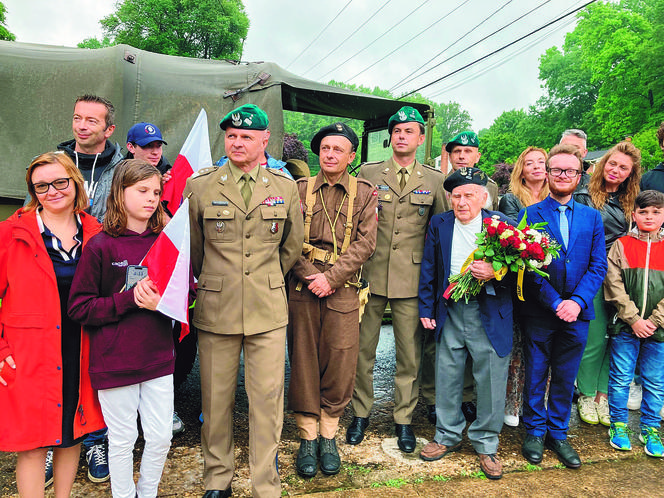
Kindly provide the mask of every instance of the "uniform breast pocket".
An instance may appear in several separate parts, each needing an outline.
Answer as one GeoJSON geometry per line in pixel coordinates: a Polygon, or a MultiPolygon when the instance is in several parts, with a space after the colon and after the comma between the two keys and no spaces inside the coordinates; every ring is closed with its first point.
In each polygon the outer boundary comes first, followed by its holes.
{"type": "Polygon", "coordinates": [[[390,191],[386,191],[380,190],[377,192],[378,198],[378,218],[379,220],[383,219],[385,215],[382,210],[390,211],[392,208],[392,203],[394,200],[394,194],[390,191]]]}
{"type": "Polygon", "coordinates": [[[427,193],[428,194],[412,193],[410,195],[410,204],[414,207],[417,215],[414,222],[422,224],[426,224],[429,218],[429,214],[433,200],[433,194],[427,193]]]}
{"type": "Polygon", "coordinates": [[[226,206],[217,207],[213,206],[205,209],[203,216],[204,231],[206,239],[212,242],[217,242],[222,243],[235,241],[237,235],[238,225],[235,221],[235,208],[226,206]]]}
{"type": "Polygon", "coordinates": [[[287,216],[287,212],[285,206],[260,206],[262,221],[262,225],[261,229],[262,233],[262,241],[269,243],[279,243],[282,237],[285,221],[287,216]]]}

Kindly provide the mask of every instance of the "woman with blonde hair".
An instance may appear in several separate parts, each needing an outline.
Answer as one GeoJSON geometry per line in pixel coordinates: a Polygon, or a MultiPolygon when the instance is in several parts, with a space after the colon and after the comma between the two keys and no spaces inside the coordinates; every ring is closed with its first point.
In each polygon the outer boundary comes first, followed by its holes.
{"type": "MultiPolygon", "coordinates": [[[[631,142],[621,142],[609,150],[600,160],[596,166],[587,187],[574,194],[574,200],[599,210],[603,220],[607,253],[615,241],[629,231],[635,199],[638,194],[641,175],[641,153],[631,142]]],[[[577,376],[577,386],[580,392],[577,406],[581,420],[589,424],[610,426],[610,419],[608,402],[609,350],[606,334],[607,316],[603,294],[601,287],[593,302],[596,318],[590,322],[587,343],[577,376]]]]}
{"type": "Polygon", "coordinates": [[[530,146],[523,151],[518,158],[511,173],[509,191],[501,198],[498,210],[516,221],[520,210],[542,200],[548,196],[549,191],[546,176],[546,168],[547,152],[541,148],[530,146]]]}
{"type": "MultiPolygon", "coordinates": [[[[528,146],[518,157],[511,174],[509,192],[502,197],[499,204],[500,211],[517,222],[520,210],[546,198],[549,192],[546,174],[546,166],[547,154],[544,149],[532,146],[528,146]]],[[[509,368],[506,397],[505,412],[505,424],[512,426],[518,426],[522,403],[525,369],[522,358],[523,350],[521,331],[517,320],[515,318],[512,356],[509,368]]]]}
{"type": "Polygon", "coordinates": [[[105,427],[96,394],[92,389],[88,369],[89,343],[79,324],[69,319],[66,312],[70,287],[83,245],[102,228],[95,218],[83,212],[89,205],[81,173],[68,156],[60,152],[49,152],[36,157],[28,167],[26,178],[30,202],[0,225],[0,391],[0,451],[17,451],[16,478],[19,497],[44,497],[46,448],[54,447],[54,490],[57,498],[70,496],[80,457],[80,443],[86,434],[105,427]]]}

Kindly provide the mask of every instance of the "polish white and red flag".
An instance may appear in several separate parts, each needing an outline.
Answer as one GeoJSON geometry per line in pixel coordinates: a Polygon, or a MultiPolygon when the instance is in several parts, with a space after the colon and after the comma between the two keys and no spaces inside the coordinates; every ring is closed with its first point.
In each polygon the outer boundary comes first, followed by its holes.
{"type": "Polygon", "coordinates": [[[200,169],[212,166],[212,162],[210,144],[208,130],[208,123],[206,110],[202,108],[184,143],[181,150],[174,163],[171,172],[172,178],[164,186],[164,191],[162,196],[162,200],[167,202],[167,207],[171,213],[175,213],[182,201],[182,194],[185,187],[186,181],[192,174],[200,169]]]}
{"type": "Polygon", "coordinates": [[[180,336],[180,340],[188,334],[188,302],[190,283],[190,243],[189,200],[185,199],[170,221],[158,236],[141,263],[148,268],[148,276],[156,286],[161,296],[156,309],[163,314],[182,323],[182,330],[180,336]]]}

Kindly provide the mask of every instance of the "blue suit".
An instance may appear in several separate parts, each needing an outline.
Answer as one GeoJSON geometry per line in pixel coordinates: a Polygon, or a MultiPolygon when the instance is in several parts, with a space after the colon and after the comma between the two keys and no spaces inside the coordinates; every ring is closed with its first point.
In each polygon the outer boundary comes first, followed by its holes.
{"type": "MultiPolygon", "coordinates": [[[[546,271],[550,275],[548,279],[527,271],[524,281],[524,293],[527,301],[521,308],[521,319],[524,336],[525,380],[524,389],[524,423],[528,434],[543,437],[548,432],[555,439],[566,439],[569,423],[574,383],[587,338],[588,324],[594,317],[593,299],[602,283],[607,271],[604,231],[600,212],[572,200],[566,204],[572,209],[569,217],[569,243],[560,250],[560,257],[552,261],[546,271]],[[564,300],[572,299],[582,308],[576,321],[569,323],[556,317],[556,308],[564,300]],[[547,409],[544,405],[544,400],[549,367],[551,368],[551,380],[547,409]]],[[[559,222],[558,202],[550,197],[521,211],[520,218],[526,213],[529,225],[541,222],[547,222],[545,229],[555,240],[562,241],[559,222]]]]}
{"type": "MultiPolygon", "coordinates": [[[[435,441],[452,448],[460,442],[466,424],[461,409],[465,364],[469,354],[472,358],[473,375],[477,390],[477,418],[468,429],[468,436],[478,454],[495,454],[498,446],[498,437],[503,424],[507,375],[512,345],[513,329],[512,287],[513,275],[509,274],[501,281],[491,280],[485,284],[478,296],[467,304],[463,299],[457,302],[447,300],[442,296],[449,284],[455,217],[452,211],[432,216],[428,230],[421,267],[419,286],[419,317],[436,319],[436,412],[437,420],[435,441]]],[[[512,223],[510,219],[500,213],[481,210],[482,219],[497,214],[501,220],[512,223]]]]}

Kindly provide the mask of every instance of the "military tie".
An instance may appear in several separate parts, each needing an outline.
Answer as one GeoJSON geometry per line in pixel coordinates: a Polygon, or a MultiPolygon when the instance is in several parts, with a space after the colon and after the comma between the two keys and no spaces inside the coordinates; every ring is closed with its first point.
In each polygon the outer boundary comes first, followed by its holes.
{"type": "Polygon", "coordinates": [[[569,207],[566,205],[562,205],[558,207],[560,214],[559,223],[565,249],[567,249],[569,238],[569,225],[568,220],[566,215],[566,211],[569,207]]]}
{"type": "Polygon", "coordinates": [[[407,168],[403,167],[400,170],[401,177],[400,184],[400,188],[402,192],[405,188],[407,181],[407,176],[408,172],[407,168]]]}
{"type": "Polygon", "coordinates": [[[248,207],[249,203],[251,199],[252,193],[251,184],[250,186],[251,176],[246,173],[242,175],[241,180],[244,180],[240,190],[243,199],[245,203],[245,207],[248,207]]]}

